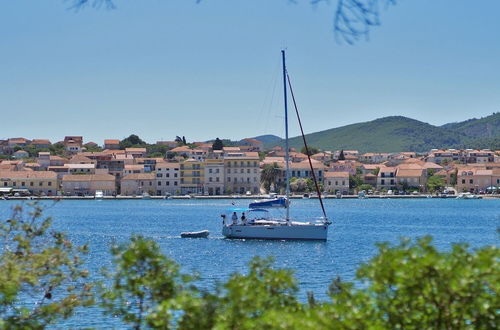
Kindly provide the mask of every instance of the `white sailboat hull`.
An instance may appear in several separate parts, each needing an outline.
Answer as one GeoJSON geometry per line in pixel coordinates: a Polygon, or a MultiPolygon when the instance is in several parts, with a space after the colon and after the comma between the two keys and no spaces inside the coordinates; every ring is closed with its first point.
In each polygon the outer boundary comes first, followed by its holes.
{"type": "Polygon", "coordinates": [[[328,225],[324,224],[296,224],[288,225],[284,224],[262,225],[248,225],[235,224],[223,226],[222,233],[226,238],[239,239],[260,239],[283,240],[327,240],[328,229],[328,225]]]}

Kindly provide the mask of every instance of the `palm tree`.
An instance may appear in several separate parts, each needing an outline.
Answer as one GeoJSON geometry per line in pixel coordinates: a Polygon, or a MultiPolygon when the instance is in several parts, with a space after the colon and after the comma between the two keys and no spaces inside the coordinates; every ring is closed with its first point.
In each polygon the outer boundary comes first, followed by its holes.
{"type": "Polygon", "coordinates": [[[265,164],[261,172],[261,182],[266,190],[266,192],[270,190],[272,185],[274,185],[280,173],[279,165],[275,162],[272,164],[265,164]]]}

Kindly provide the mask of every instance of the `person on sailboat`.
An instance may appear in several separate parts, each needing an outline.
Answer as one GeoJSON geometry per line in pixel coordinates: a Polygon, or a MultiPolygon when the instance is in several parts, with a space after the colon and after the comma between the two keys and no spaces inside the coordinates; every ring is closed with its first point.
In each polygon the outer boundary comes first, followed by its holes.
{"type": "Polygon", "coordinates": [[[236,225],[238,220],[238,216],[237,216],[236,212],[233,212],[232,219],[233,224],[236,225]]]}
{"type": "Polygon", "coordinates": [[[242,224],[245,225],[246,225],[246,217],[244,212],[243,211],[241,218],[242,224]]]}

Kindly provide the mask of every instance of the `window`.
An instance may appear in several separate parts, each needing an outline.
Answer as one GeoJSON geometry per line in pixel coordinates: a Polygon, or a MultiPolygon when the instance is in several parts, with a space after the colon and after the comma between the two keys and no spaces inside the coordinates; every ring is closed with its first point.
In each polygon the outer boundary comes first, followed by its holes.
{"type": "Polygon", "coordinates": [[[39,182],[39,186],[42,186],[43,183],[41,182],[39,182]]]}
{"type": "Polygon", "coordinates": [[[251,173],[250,169],[247,169],[247,173],[250,174],[251,173]]]}
{"type": "Polygon", "coordinates": [[[473,184],[473,179],[470,179],[469,182],[471,184],[473,184]]]}
{"type": "Polygon", "coordinates": [[[244,169],[241,169],[240,172],[241,173],[243,174],[244,173],[244,169]]]}
{"type": "Polygon", "coordinates": [[[229,175],[231,173],[231,169],[228,169],[227,172],[229,175]]]}
{"type": "Polygon", "coordinates": [[[22,182],[21,185],[24,186],[25,186],[25,182],[22,182]]]}
{"type": "Polygon", "coordinates": [[[161,186],[161,181],[158,181],[157,184],[159,186],[161,186]]]}
{"type": "Polygon", "coordinates": [[[250,179],[251,178],[247,177],[247,183],[250,183],[250,179]]]}
{"type": "Polygon", "coordinates": [[[177,173],[174,173],[174,177],[177,177],[177,173]]]}
{"type": "Polygon", "coordinates": [[[228,182],[231,182],[231,178],[229,176],[227,179],[228,182]]]}
{"type": "Polygon", "coordinates": [[[171,185],[169,183],[171,182],[167,181],[166,184],[167,186],[171,185]]]}
{"type": "Polygon", "coordinates": [[[463,179],[462,180],[462,184],[465,184],[465,181],[467,180],[463,179]]]}
{"type": "Polygon", "coordinates": [[[48,186],[52,186],[52,182],[49,181],[48,184],[48,186]]]}
{"type": "MultiPolygon", "coordinates": [[[[178,185],[177,181],[175,181],[174,184],[176,187],[178,185]]],[[[167,184],[168,186],[168,181],[167,184]]]]}
{"type": "Polygon", "coordinates": [[[13,182],[13,186],[16,186],[16,182],[13,182]]]}
{"type": "Polygon", "coordinates": [[[219,177],[216,177],[216,182],[219,182],[219,177]]]}
{"type": "Polygon", "coordinates": [[[163,174],[162,173],[158,173],[157,172],[156,177],[159,178],[163,177],[163,174]]]}
{"type": "Polygon", "coordinates": [[[212,177],[209,177],[209,182],[212,182],[212,177]]]}
{"type": "Polygon", "coordinates": [[[219,169],[217,168],[215,171],[215,173],[219,173],[219,169]]]}
{"type": "Polygon", "coordinates": [[[335,185],[338,185],[338,181],[335,181],[335,185]]]}
{"type": "Polygon", "coordinates": [[[210,167],[209,172],[210,173],[212,173],[212,169],[210,167]]]}
{"type": "Polygon", "coordinates": [[[385,185],[385,181],[383,178],[381,181],[381,185],[385,185]]]}
{"type": "Polygon", "coordinates": [[[7,186],[7,182],[4,182],[4,186],[7,186]]]}
{"type": "Polygon", "coordinates": [[[35,184],[32,182],[30,182],[30,186],[33,186],[35,184]]]}

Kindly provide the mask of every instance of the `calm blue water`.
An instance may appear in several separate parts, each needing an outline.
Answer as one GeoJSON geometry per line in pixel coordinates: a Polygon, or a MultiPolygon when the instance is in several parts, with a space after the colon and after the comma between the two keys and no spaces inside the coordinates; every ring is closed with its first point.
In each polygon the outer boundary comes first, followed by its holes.
{"type": "MultiPolygon", "coordinates": [[[[499,243],[496,230],[500,225],[500,200],[415,199],[411,200],[381,199],[359,200],[325,200],[327,211],[334,223],[330,228],[328,242],[304,242],[224,240],[220,233],[221,225],[220,214],[232,205],[244,207],[248,205],[248,200],[141,200],[109,201],[61,201],[46,211],[46,215],[53,215],[55,227],[71,234],[71,238],[78,244],[89,243],[91,251],[88,260],[89,268],[97,279],[101,267],[110,265],[109,248],[113,241],[123,241],[128,239],[132,233],[139,233],[158,242],[166,254],[181,264],[185,272],[196,271],[201,274],[200,285],[209,288],[217,281],[225,280],[233,271],[244,271],[249,260],[254,256],[275,255],[277,266],[294,269],[304,296],[306,291],[312,291],[320,298],[326,298],[326,290],[332,278],[339,276],[345,280],[353,280],[355,270],[359,264],[370,259],[376,252],[375,243],[383,241],[398,242],[400,237],[417,237],[430,234],[439,248],[446,249],[452,242],[467,242],[473,247],[499,243]],[[179,234],[183,231],[192,231],[210,229],[210,239],[180,239],[179,234]]],[[[121,327],[118,321],[102,315],[98,308],[79,312],[77,316],[61,325],[65,327],[121,327]]],[[[297,218],[320,215],[318,200],[293,200],[291,214],[297,218]]],[[[0,218],[4,219],[10,214],[14,201],[0,201],[0,218]]]]}

